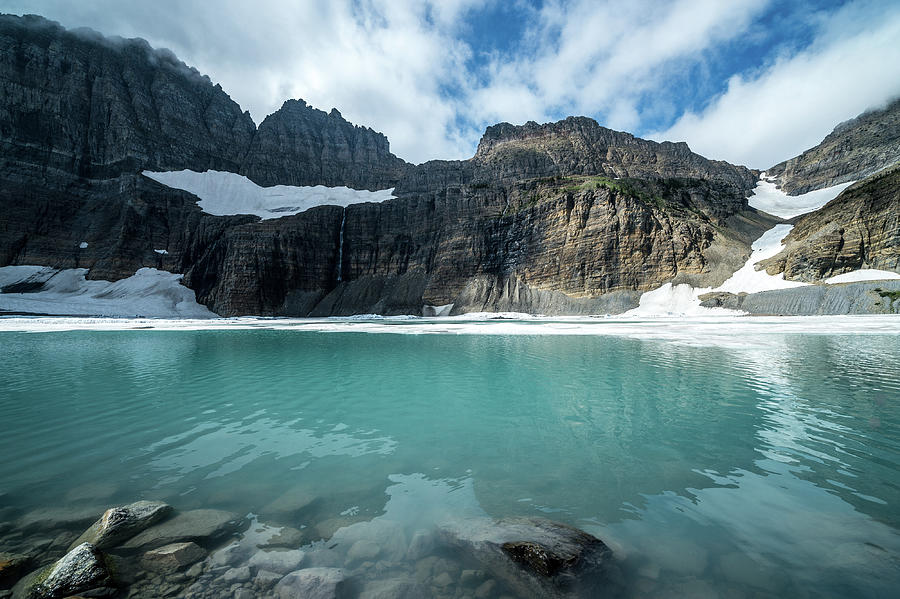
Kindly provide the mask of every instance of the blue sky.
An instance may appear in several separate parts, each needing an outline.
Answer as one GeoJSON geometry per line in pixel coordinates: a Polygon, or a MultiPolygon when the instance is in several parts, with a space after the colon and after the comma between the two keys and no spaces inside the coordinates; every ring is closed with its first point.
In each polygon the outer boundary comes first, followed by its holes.
{"type": "Polygon", "coordinates": [[[146,38],[153,46],[166,47],[222,85],[259,122],[288,98],[302,98],[320,109],[338,108],[347,119],[386,133],[396,154],[410,161],[470,157],[485,126],[498,122],[550,121],[570,115],[589,115],[604,125],[654,139],[683,140],[708,157],[764,168],[813,146],[838,123],[900,95],[900,3],[895,0],[544,0],[334,0],[321,2],[161,0],[146,2],[42,0],[0,0],[0,12],[44,14],[68,27],[91,27],[109,35],[146,38]]]}

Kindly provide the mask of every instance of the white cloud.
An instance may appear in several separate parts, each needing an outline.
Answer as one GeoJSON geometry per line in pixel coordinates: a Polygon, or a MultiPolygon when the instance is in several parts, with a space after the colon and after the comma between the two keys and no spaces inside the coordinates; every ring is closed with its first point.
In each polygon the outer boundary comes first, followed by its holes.
{"type": "Polygon", "coordinates": [[[882,14],[880,22],[861,21],[859,12],[852,7],[838,13],[824,24],[820,37],[806,50],[777,60],[771,67],[754,77],[732,76],[726,91],[701,112],[684,114],[669,129],[652,135],[653,139],[686,140],[693,150],[705,155],[763,169],[796,155],[820,142],[837,124],[866,110],[884,104],[900,92],[900,12],[882,14]]]}

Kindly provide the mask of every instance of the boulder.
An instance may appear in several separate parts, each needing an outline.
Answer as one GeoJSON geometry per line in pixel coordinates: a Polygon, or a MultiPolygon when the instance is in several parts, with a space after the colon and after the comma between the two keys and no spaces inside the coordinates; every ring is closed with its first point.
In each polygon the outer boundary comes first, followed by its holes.
{"type": "Polygon", "coordinates": [[[199,509],[179,513],[168,519],[145,530],[132,538],[121,546],[125,550],[149,550],[175,543],[192,541],[201,544],[217,541],[239,530],[245,520],[236,514],[222,510],[206,509],[199,509]]]}
{"type": "Polygon", "coordinates": [[[511,519],[496,521],[486,518],[458,520],[444,525],[439,532],[445,542],[481,562],[492,576],[502,581],[518,595],[533,597],[562,597],[601,596],[611,591],[611,587],[618,583],[619,572],[614,562],[612,551],[600,540],[585,532],[560,523],[542,519],[511,519]]]}
{"type": "Polygon", "coordinates": [[[110,508],[70,546],[70,549],[85,542],[90,543],[99,549],[107,549],[118,545],[159,521],[169,514],[173,510],[170,506],[162,502],[150,501],[139,501],[125,506],[110,508]]]}
{"type": "Polygon", "coordinates": [[[26,555],[0,552],[0,589],[7,588],[17,581],[32,563],[32,559],[26,555]]]}
{"type": "Polygon", "coordinates": [[[399,579],[377,580],[368,582],[359,596],[359,599],[417,599],[428,595],[427,591],[420,585],[414,581],[397,578],[399,579]]]}
{"type": "Polygon", "coordinates": [[[343,570],[335,568],[307,568],[290,573],[281,579],[275,587],[275,594],[280,599],[337,599],[343,590],[345,578],[343,570]]]}
{"type": "Polygon", "coordinates": [[[13,588],[13,599],[57,599],[112,585],[111,575],[101,552],[89,543],[83,543],[75,548],[55,563],[34,572],[23,579],[13,588]]]}
{"type": "Polygon", "coordinates": [[[171,544],[146,552],[141,560],[141,565],[147,570],[163,574],[174,572],[199,561],[206,556],[206,551],[193,542],[171,544]]]}
{"type": "Polygon", "coordinates": [[[249,565],[258,569],[277,573],[283,575],[298,569],[305,558],[305,552],[298,550],[266,550],[258,552],[251,557],[249,561],[249,565]]]}
{"type": "Polygon", "coordinates": [[[87,507],[46,507],[33,510],[20,517],[16,523],[16,528],[24,532],[28,533],[40,530],[43,531],[61,529],[77,529],[94,521],[103,513],[103,507],[89,506],[87,507]]]}

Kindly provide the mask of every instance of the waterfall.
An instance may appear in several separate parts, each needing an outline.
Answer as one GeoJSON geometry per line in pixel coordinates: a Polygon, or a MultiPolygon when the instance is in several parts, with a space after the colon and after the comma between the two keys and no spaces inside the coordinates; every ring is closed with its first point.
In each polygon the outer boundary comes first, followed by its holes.
{"type": "Polygon", "coordinates": [[[339,235],[339,253],[337,267],[337,280],[338,282],[342,281],[342,262],[343,256],[344,234],[346,215],[346,207],[344,207],[342,211],[342,217],[339,235]]]}

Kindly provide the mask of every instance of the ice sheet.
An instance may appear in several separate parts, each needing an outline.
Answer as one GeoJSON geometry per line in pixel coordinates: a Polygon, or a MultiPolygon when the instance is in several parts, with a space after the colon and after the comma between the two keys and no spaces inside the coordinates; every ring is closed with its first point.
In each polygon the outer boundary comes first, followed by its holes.
{"type": "Polygon", "coordinates": [[[281,185],[270,187],[261,187],[244,176],[229,172],[213,171],[198,172],[189,170],[161,172],[143,171],[144,175],[167,186],[186,191],[200,198],[198,204],[205,213],[220,216],[246,214],[258,216],[262,219],[273,219],[296,214],[317,206],[326,205],[347,206],[352,204],[368,202],[381,202],[394,198],[393,188],[378,191],[358,190],[345,187],[306,186],[302,187],[281,185]]]}
{"type": "Polygon", "coordinates": [[[795,196],[789,196],[778,188],[773,180],[767,178],[763,172],[759,181],[748,201],[750,206],[757,209],[782,218],[791,218],[820,208],[836,197],[845,189],[856,182],[849,182],[795,196]]]}

